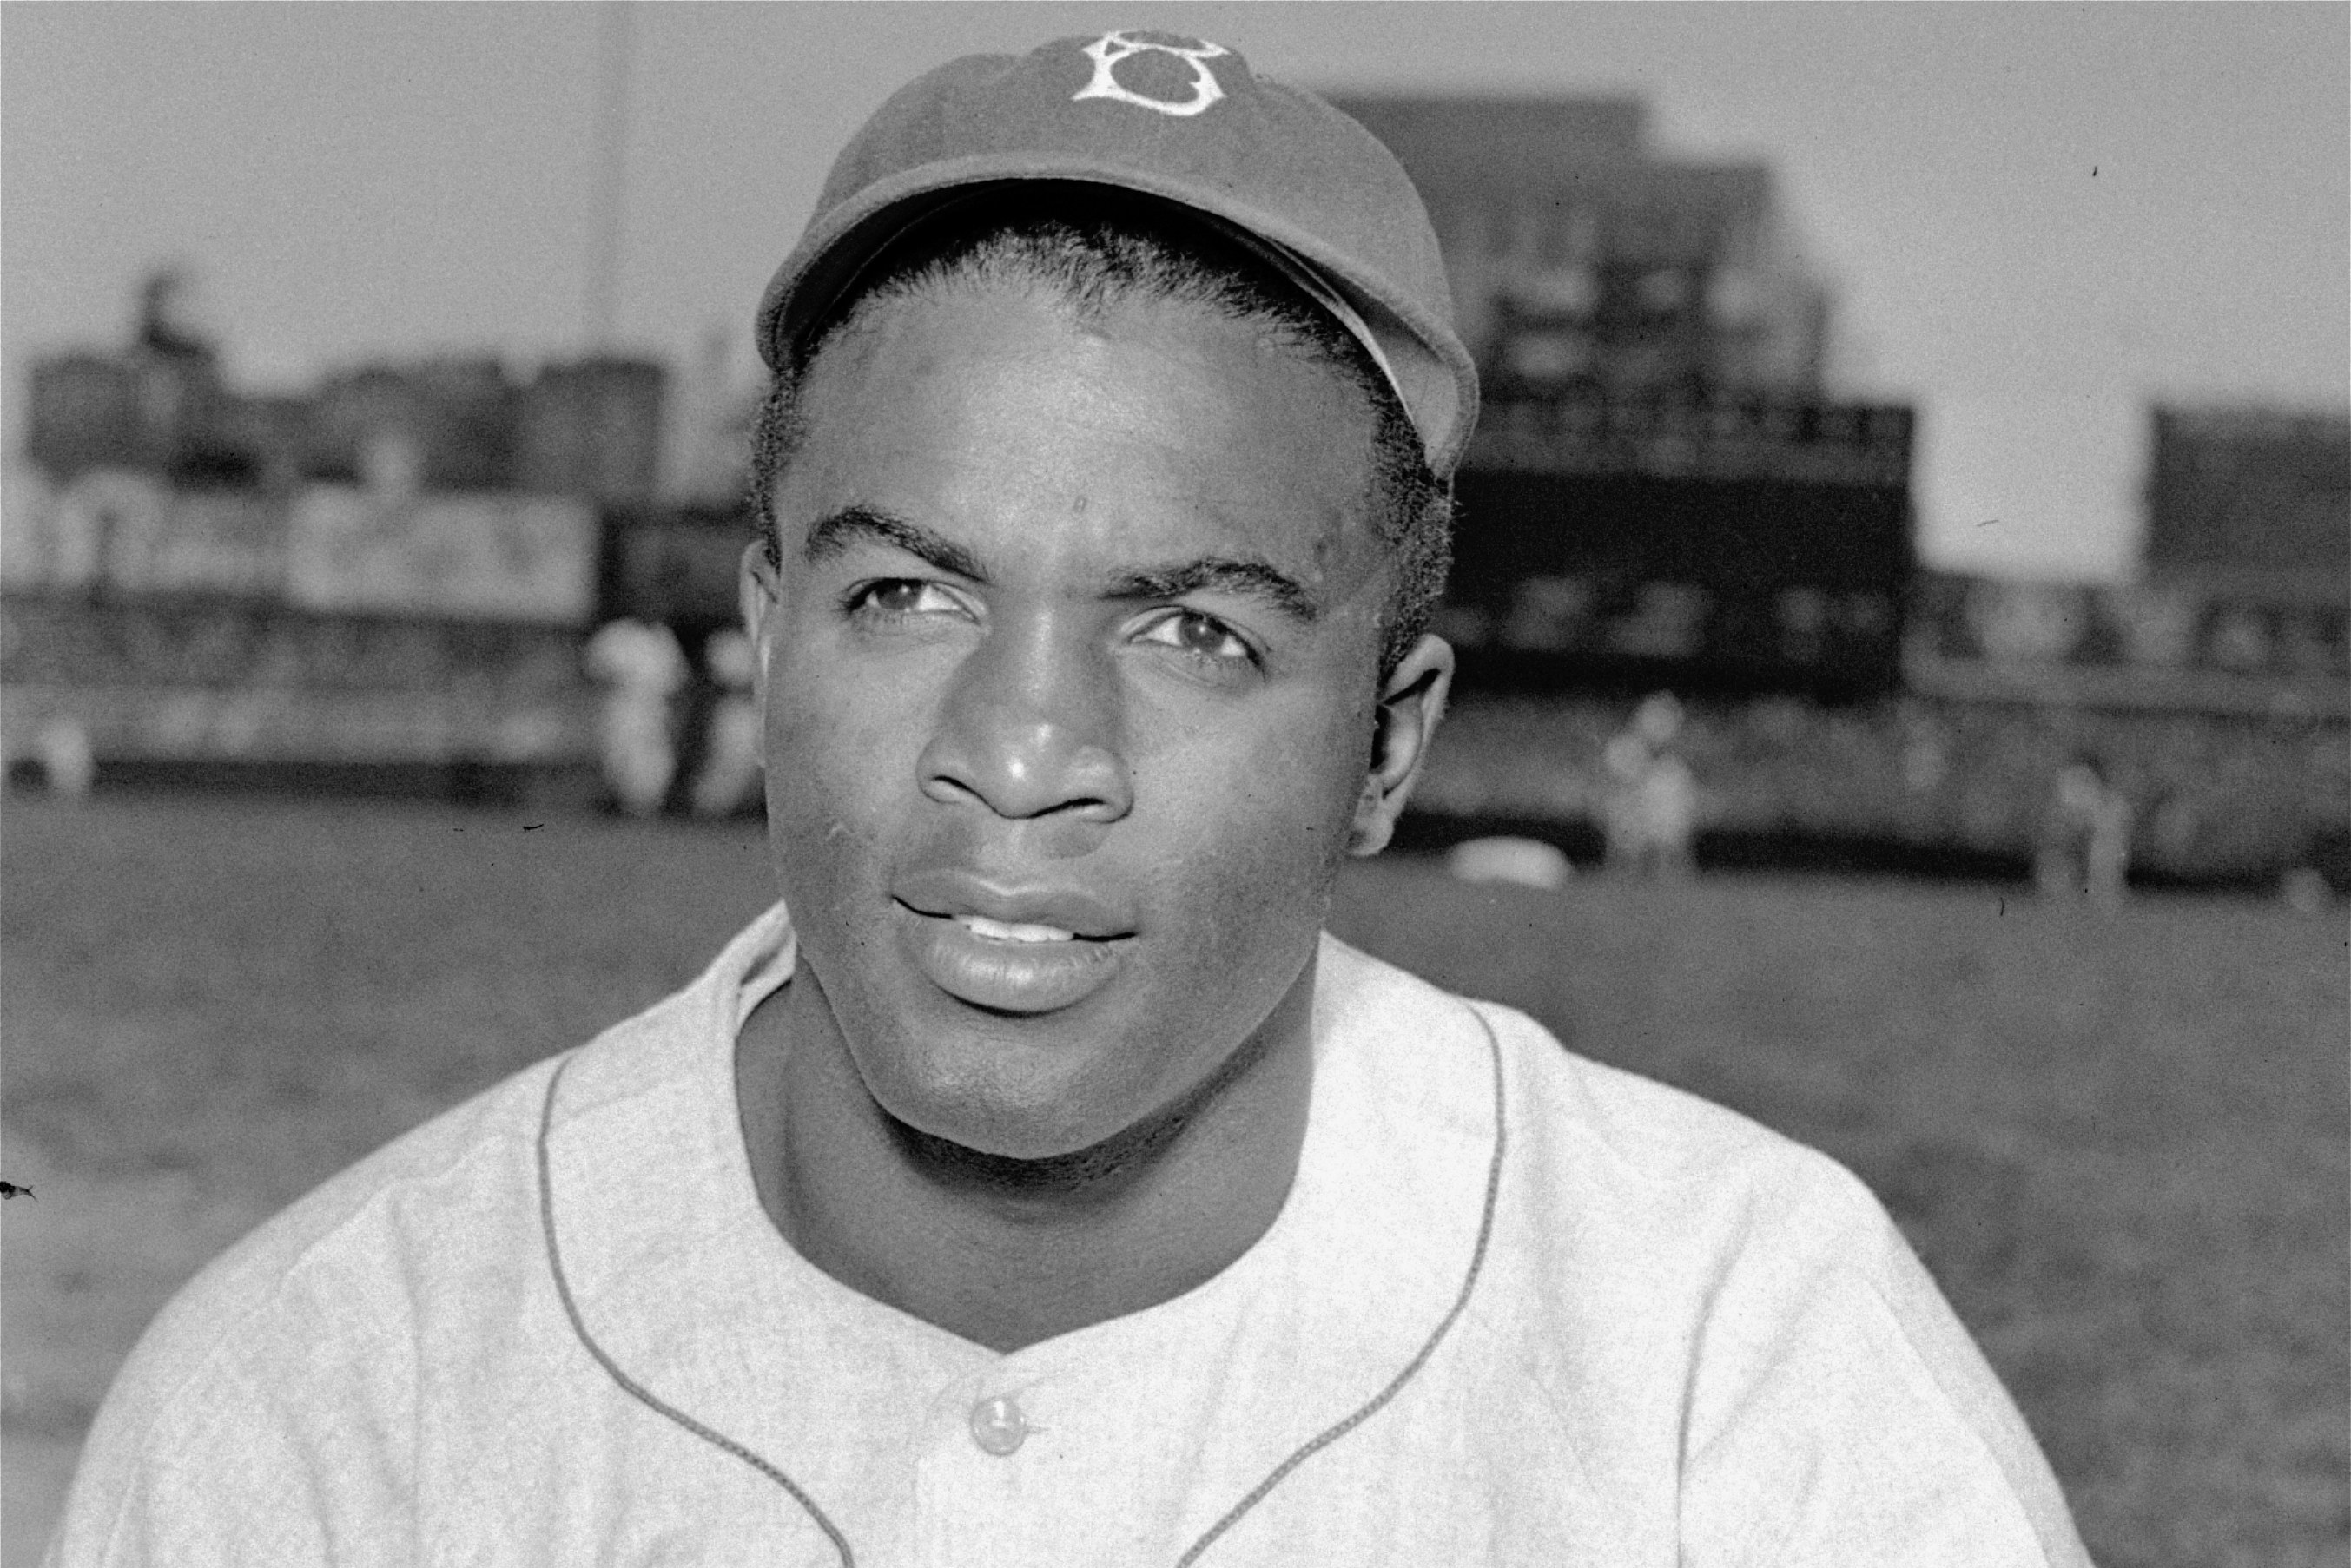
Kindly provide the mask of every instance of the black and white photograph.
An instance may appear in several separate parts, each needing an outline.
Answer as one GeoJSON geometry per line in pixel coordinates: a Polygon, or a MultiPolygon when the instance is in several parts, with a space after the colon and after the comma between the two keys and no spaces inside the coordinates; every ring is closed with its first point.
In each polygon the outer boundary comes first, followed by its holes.
{"type": "Polygon", "coordinates": [[[2351,1562],[2351,3],[775,0],[0,2],[0,1568],[423,1568],[423,1564],[1219,1568],[2343,1568],[2351,1562]]]}

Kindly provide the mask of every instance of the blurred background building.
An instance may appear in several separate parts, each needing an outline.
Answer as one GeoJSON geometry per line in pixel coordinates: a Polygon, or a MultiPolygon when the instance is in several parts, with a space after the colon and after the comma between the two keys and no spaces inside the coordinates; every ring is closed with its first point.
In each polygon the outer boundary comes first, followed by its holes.
{"type": "Polygon", "coordinates": [[[1700,394],[1732,389],[1816,397],[1822,387],[1830,301],[1778,210],[1771,171],[1761,164],[1695,162],[1659,158],[1647,150],[1644,105],[1631,99],[1343,97],[1333,100],[1387,143],[1426,195],[1447,259],[1459,327],[1496,398],[1581,392],[1700,394]]]}
{"type": "Polygon", "coordinates": [[[1824,379],[1832,298],[1777,201],[1771,170],[1759,163],[1690,162],[1651,152],[1641,103],[1626,99],[1353,97],[1338,101],[1393,149],[1426,197],[1446,254],[1458,320],[1479,364],[1488,403],[1458,487],[1461,515],[1453,591],[1440,628],[1461,654],[1463,687],[1472,691],[1666,687],[1746,693],[1794,688],[1842,698],[1890,691],[1899,684],[1903,617],[1915,566],[1910,488],[1912,412],[1905,407],[1839,401],[1824,379]]]}
{"type": "MultiPolygon", "coordinates": [[[[1509,830],[1597,859],[1612,741],[1651,691],[1682,699],[1675,749],[1698,782],[1701,864],[1796,863],[2023,876],[2058,774],[2087,758],[2133,803],[2133,861],[2141,880],[2258,883],[2312,869],[2351,886],[2350,421],[2340,410],[2154,407],[2140,567],[2126,583],[2033,582],[1923,569],[1915,541],[1913,408],[1844,396],[1829,376],[1834,297],[1761,162],[1695,162],[1655,154],[1636,99],[1355,96],[1339,101],[1394,148],[1428,201],[1489,401],[1461,475],[1456,576],[1437,627],[1459,650],[1459,698],[1403,839],[1428,846],[1509,830]]],[[[180,318],[181,278],[161,271],[143,286],[127,343],[47,358],[33,369],[25,452],[8,464],[0,544],[0,740],[20,769],[60,720],[86,733],[100,781],[266,777],[504,797],[593,798],[594,701],[580,653],[590,631],[622,616],[668,626],[697,676],[673,701],[683,806],[721,689],[707,674],[709,640],[733,622],[750,405],[726,383],[726,339],[714,338],[676,394],[662,364],[602,353],[517,369],[486,355],[349,366],[298,394],[249,395],[224,383],[215,349],[180,318]],[[685,431],[664,450],[674,400],[685,431]]]]}
{"type": "Polygon", "coordinates": [[[2351,503],[2351,452],[2344,416],[2239,408],[2189,409],[2158,407],[2153,410],[2152,459],[2147,482],[2144,566],[2149,582],[2189,591],[2245,596],[2275,603],[2330,607],[2339,613],[2351,591],[2351,535],[2343,525],[2351,503]]]}
{"type": "Polygon", "coordinates": [[[657,502],[667,373],[658,363],[608,356],[547,364],[524,379],[495,357],[443,357],[341,369],[302,393],[249,396],[223,383],[215,348],[174,318],[180,278],[161,271],[144,284],[130,343],[46,358],[33,368],[25,453],[9,464],[0,548],[0,735],[18,761],[37,737],[69,724],[86,736],[101,780],[255,778],[510,797],[549,782],[577,794],[593,748],[580,639],[641,587],[612,576],[615,529],[657,502]]]}

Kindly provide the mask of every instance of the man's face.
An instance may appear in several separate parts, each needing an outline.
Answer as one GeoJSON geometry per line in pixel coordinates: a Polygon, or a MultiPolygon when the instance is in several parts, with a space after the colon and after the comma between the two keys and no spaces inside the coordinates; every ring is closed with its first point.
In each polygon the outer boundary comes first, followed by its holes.
{"type": "Polygon", "coordinates": [[[825,348],[800,390],[806,435],[775,491],[781,570],[747,567],[762,670],[771,850],[814,988],[872,1096],[901,1122],[968,1147],[1026,1158],[1074,1152],[1128,1128],[1196,1087],[1275,1015],[1297,1020],[1332,880],[1363,805],[1377,713],[1376,628],[1388,575],[1368,514],[1371,410],[1340,379],[1196,306],[1134,300],[1083,322],[1050,296],[1015,285],[956,285],[882,303],[825,348]]]}

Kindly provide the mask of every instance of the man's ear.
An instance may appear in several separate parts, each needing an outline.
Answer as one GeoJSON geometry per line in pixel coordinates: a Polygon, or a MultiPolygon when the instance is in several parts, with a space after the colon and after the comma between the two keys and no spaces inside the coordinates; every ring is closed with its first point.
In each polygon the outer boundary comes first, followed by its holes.
{"type": "Polygon", "coordinates": [[[1353,814],[1348,846],[1350,855],[1373,857],[1386,846],[1419,774],[1447,701],[1454,669],[1454,651],[1441,638],[1424,633],[1387,679],[1380,693],[1370,766],[1353,814]]]}
{"type": "Polygon", "coordinates": [[[740,557],[738,566],[738,606],[745,631],[751,643],[754,655],[754,695],[764,707],[766,674],[768,663],[769,639],[776,629],[776,617],[781,596],[780,574],[770,536],[749,543],[740,557]]]}

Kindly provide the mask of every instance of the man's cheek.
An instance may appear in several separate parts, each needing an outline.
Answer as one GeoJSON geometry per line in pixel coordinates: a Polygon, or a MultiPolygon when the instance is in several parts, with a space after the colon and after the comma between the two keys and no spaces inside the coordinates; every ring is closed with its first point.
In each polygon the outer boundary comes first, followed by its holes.
{"type": "Polygon", "coordinates": [[[771,704],[767,717],[771,834],[778,860],[787,870],[820,875],[830,883],[856,880],[858,868],[877,858],[886,825],[915,788],[914,767],[921,739],[878,703],[820,703],[785,695],[771,704]]]}
{"type": "Polygon", "coordinates": [[[1196,798],[1218,803],[1211,819],[1179,836],[1187,847],[1169,861],[1170,874],[1184,885],[1175,902],[1209,917],[1197,922],[1196,940],[1237,974],[1268,964],[1278,970],[1290,962],[1280,938],[1318,925],[1331,872],[1342,857],[1345,819],[1353,801],[1351,773],[1333,765],[1332,738],[1300,725],[1229,770],[1217,784],[1198,786],[1196,798]]]}
{"type": "Polygon", "coordinates": [[[829,779],[867,796],[886,789],[914,787],[914,763],[922,745],[921,723],[908,702],[904,682],[846,679],[826,660],[810,659],[784,666],[772,684],[766,720],[768,742],[774,754],[769,764],[829,779]]]}
{"type": "Polygon", "coordinates": [[[1343,850],[1347,828],[1368,764],[1369,743],[1342,714],[1318,709],[1280,727],[1237,783],[1246,793],[1250,836],[1256,840],[1251,854],[1292,872],[1328,862],[1343,850]]]}

